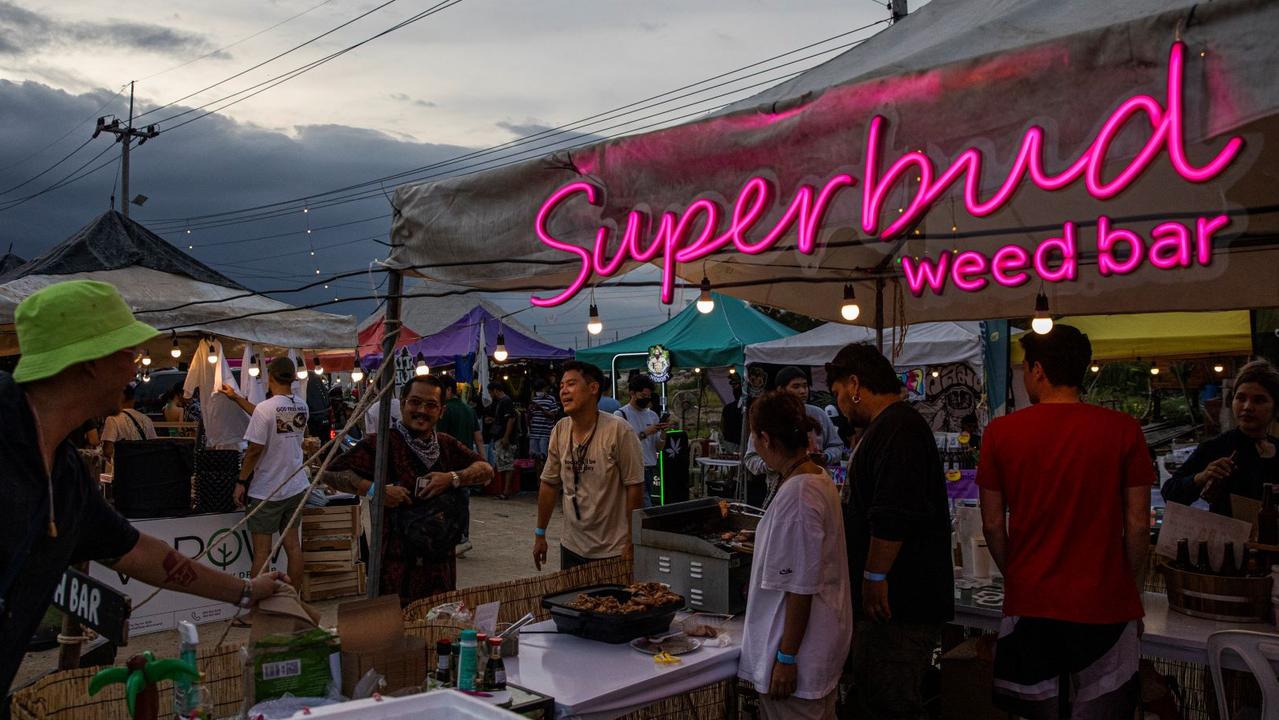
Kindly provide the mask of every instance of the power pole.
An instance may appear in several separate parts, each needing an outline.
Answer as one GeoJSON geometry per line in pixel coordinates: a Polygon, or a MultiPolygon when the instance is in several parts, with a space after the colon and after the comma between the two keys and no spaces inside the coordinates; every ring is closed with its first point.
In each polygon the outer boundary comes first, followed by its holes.
{"type": "Polygon", "coordinates": [[[891,21],[895,23],[908,16],[908,0],[890,0],[891,21]]]}
{"type": "Polygon", "coordinates": [[[134,138],[139,138],[138,145],[144,144],[147,140],[158,136],[159,131],[156,125],[148,125],[143,131],[133,128],[134,82],[130,82],[130,95],[129,116],[127,124],[122,127],[118,118],[113,118],[110,124],[106,123],[106,117],[99,117],[92,139],[104,132],[110,133],[116,136],[116,142],[122,143],[121,171],[122,199],[121,208],[124,216],[128,218],[131,201],[129,194],[130,161],[129,157],[131,144],[134,138]]]}

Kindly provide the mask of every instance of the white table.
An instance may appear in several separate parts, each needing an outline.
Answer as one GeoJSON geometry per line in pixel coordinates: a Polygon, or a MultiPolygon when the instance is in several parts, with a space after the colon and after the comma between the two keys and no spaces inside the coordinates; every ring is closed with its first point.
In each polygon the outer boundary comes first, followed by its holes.
{"type": "Polygon", "coordinates": [[[605,720],[622,716],[645,705],[735,677],[740,653],[741,621],[737,619],[724,627],[734,643],[726,648],[705,647],[681,657],[678,665],[657,664],[653,657],[634,650],[627,644],[614,645],[555,633],[554,622],[549,620],[528,626],[519,639],[519,656],[505,660],[509,682],[556,698],[556,718],[581,718],[585,720],[605,720]]]}
{"type": "MultiPolygon", "coordinates": [[[[1144,631],[1141,640],[1143,656],[1207,665],[1208,661],[1206,649],[1208,636],[1217,631],[1236,629],[1274,633],[1276,628],[1266,623],[1233,623],[1194,617],[1170,609],[1165,594],[1146,591],[1141,598],[1145,610],[1144,631]]],[[[954,624],[991,631],[998,631],[1002,615],[1001,611],[990,608],[978,608],[956,602],[954,624]]],[[[1226,654],[1224,662],[1225,666],[1237,669],[1246,669],[1234,654],[1226,654]]]]}
{"type": "Polygon", "coordinates": [[[737,459],[717,458],[702,456],[695,459],[697,463],[704,466],[718,468],[734,468],[741,465],[741,461],[737,459]]]}

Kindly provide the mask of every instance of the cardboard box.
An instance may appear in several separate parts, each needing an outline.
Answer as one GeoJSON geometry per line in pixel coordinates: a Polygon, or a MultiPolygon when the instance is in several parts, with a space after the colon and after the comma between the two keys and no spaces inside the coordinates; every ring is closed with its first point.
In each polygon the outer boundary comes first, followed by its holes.
{"type": "Polygon", "coordinates": [[[253,609],[249,648],[250,686],[246,692],[255,703],[289,694],[307,696],[326,696],[341,681],[336,665],[340,642],[328,632],[317,627],[320,615],[300,601],[292,587],[262,601],[253,609]]]}
{"type": "Polygon", "coordinates": [[[338,631],[342,641],[342,688],[345,695],[350,696],[356,684],[371,669],[385,676],[387,685],[384,695],[408,688],[421,689],[428,672],[426,639],[421,637],[406,636],[398,596],[391,595],[370,600],[352,601],[338,606],[338,631]]]}
{"type": "Polygon", "coordinates": [[[987,720],[991,718],[1007,718],[1007,714],[994,710],[992,700],[994,635],[968,639],[941,656],[941,699],[940,704],[943,720],[987,720]]]}

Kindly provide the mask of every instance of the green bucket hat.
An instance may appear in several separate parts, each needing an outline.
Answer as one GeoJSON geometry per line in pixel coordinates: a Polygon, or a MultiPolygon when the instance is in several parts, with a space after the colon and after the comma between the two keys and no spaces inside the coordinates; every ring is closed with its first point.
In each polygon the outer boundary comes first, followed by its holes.
{"type": "Polygon", "coordinates": [[[72,365],[100,358],[144,343],[160,334],[158,330],[135,319],[129,307],[114,286],[103,282],[76,280],[50,285],[28,296],[15,309],[15,324],[21,357],[13,375],[15,381],[25,383],[53,377],[72,365]]]}

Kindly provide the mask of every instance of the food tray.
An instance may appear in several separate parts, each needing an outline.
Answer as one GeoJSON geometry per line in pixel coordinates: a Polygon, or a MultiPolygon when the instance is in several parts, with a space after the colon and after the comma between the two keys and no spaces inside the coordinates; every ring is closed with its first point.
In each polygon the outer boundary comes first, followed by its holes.
{"type": "Polygon", "coordinates": [[[546,597],[542,599],[542,607],[549,610],[558,632],[564,633],[611,644],[627,643],[639,637],[663,635],[668,632],[675,615],[683,606],[683,601],[641,612],[623,614],[606,614],[580,610],[569,606],[581,594],[615,596],[621,603],[629,599],[631,594],[623,585],[609,584],[586,587],[546,597]]]}

